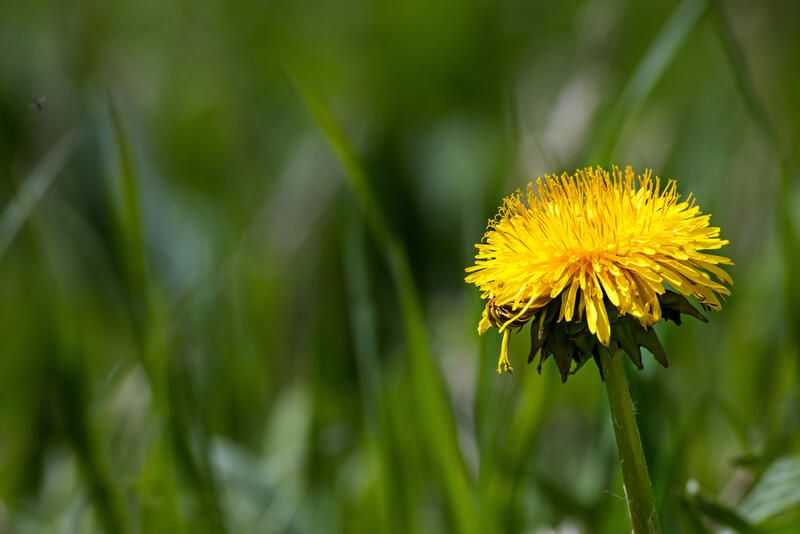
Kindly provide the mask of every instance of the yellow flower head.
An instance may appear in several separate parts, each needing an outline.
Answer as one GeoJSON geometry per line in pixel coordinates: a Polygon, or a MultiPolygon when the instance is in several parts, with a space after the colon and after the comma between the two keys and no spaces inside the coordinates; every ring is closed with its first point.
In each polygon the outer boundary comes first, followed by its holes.
{"type": "Polygon", "coordinates": [[[466,281],[477,285],[487,303],[477,331],[483,335],[492,325],[504,334],[498,370],[512,371],[507,355],[509,332],[533,319],[531,360],[540,347],[542,361],[553,354],[565,379],[573,360],[577,367],[604,347],[623,348],[640,366],[639,345],[647,347],[660,359],[663,352],[651,326],[663,317],[679,323],[681,312],[705,319],[683,297],[692,296],[707,310],[720,310],[721,296],[731,294],[725,284],[732,285],[732,278],[718,266],[733,264],[728,258],[707,253],[729,243],[719,238],[719,228],[709,226],[710,215],[702,215],[691,197],[681,201],[674,181],[670,180],[664,185],[648,171],[637,177],[629,166],[623,172],[615,166],[610,173],[599,167],[544,178],[505,199],[496,217],[490,221],[478,249],[475,265],[468,267],[466,281]]]}

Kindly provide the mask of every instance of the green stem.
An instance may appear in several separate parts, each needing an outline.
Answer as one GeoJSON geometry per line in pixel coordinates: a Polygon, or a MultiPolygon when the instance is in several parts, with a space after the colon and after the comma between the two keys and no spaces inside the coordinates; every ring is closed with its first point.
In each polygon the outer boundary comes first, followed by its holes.
{"type": "Polygon", "coordinates": [[[659,534],[661,530],[653,492],[639,433],[635,418],[634,408],[630,395],[622,359],[605,350],[601,354],[601,360],[620,460],[626,497],[634,534],[659,534]]]}

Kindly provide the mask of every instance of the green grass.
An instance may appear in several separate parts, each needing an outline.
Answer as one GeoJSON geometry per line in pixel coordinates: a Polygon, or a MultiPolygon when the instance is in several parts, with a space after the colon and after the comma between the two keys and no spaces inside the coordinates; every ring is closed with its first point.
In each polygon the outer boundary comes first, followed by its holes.
{"type": "Polygon", "coordinates": [[[288,2],[184,5],[173,1],[111,7],[92,1],[68,8],[47,2],[0,5],[0,42],[10,52],[0,59],[0,515],[0,532],[515,532],[578,525],[586,532],[622,532],[629,526],[606,397],[592,365],[561,386],[555,365],[525,366],[527,332],[511,338],[512,376],[494,373],[500,340],[496,333],[476,334],[482,303],[462,278],[487,220],[505,195],[540,174],[608,162],[652,167],[663,177],[676,177],[732,243],[734,293],[710,322],[658,327],[672,365],[664,370],[648,355],[643,373],[627,368],[664,532],[714,532],[726,525],[743,531],[794,532],[800,519],[795,476],[798,448],[798,230],[797,161],[800,86],[797,6],[693,1],[619,4],[601,1],[552,5],[449,0],[433,3],[288,2]],[[47,95],[46,110],[28,107],[40,95],[47,95]]]}

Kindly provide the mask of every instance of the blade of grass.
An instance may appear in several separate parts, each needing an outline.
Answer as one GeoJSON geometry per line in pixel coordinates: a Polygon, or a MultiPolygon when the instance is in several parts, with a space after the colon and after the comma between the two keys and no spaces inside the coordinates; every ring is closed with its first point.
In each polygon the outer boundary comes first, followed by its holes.
{"type": "MultiPolygon", "coordinates": [[[[112,196],[109,200],[112,205],[118,232],[121,237],[121,255],[131,298],[129,303],[133,314],[135,331],[141,348],[144,344],[146,325],[149,316],[152,312],[152,296],[150,290],[147,253],[142,218],[141,195],[139,188],[139,179],[134,163],[134,159],[130,140],[122,118],[113,98],[109,92],[108,103],[117,161],[117,171],[119,183],[119,197],[112,196]]],[[[148,367],[152,365],[150,361],[145,363],[148,367]]]]}
{"type": "Polygon", "coordinates": [[[607,120],[603,121],[604,126],[601,143],[597,145],[589,161],[593,163],[613,164],[614,150],[627,120],[637,112],[674,58],[688,36],[708,7],[707,0],[684,0],[675,10],[645,52],[621,93],[607,120]]]}
{"type": "MultiPolygon", "coordinates": [[[[692,441],[691,437],[697,435],[698,431],[705,422],[711,400],[711,394],[706,394],[693,402],[693,406],[675,423],[674,434],[671,439],[665,440],[663,445],[660,449],[653,471],[654,489],[657,502],[662,503],[666,507],[672,506],[676,503],[670,501],[668,492],[682,483],[681,477],[684,476],[681,467],[689,455],[688,450],[692,441]]],[[[669,521],[670,517],[664,517],[669,521]]]]}
{"type": "Polygon", "coordinates": [[[14,199],[10,202],[0,219],[0,260],[4,256],[24,223],[28,219],[59,173],[63,168],[71,155],[77,147],[78,135],[73,131],[63,135],[55,145],[50,149],[23,183],[14,199]]]}
{"type": "Polygon", "coordinates": [[[438,469],[446,487],[445,493],[457,531],[470,532],[476,529],[473,487],[459,445],[443,379],[430,351],[424,316],[404,247],[391,231],[378,206],[356,152],[344,130],[323,101],[287,67],[287,72],[295,87],[343,168],[348,183],[356,197],[367,224],[388,265],[400,304],[415,398],[420,417],[419,422],[425,439],[427,452],[433,456],[432,462],[438,469]]]}
{"type": "MultiPolygon", "coordinates": [[[[482,471],[488,480],[487,497],[493,505],[488,507],[496,511],[525,509],[524,503],[518,508],[519,498],[525,495],[524,486],[532,471],[523,467],[530,465],[531,453],[542,430],[542,421],[547,405],[546,401],[552,394],[553,381],[532,372],[527,372],[520,387],[521,393],[510,417],[496,416],[505,428],[504,450],[499,455],[496,446],[490,462],[490,472],[482,471]]],[[[524,524],[517,523],[520,517],[505,511],[500,517],[493,518],[487,517],[485,521],[501,521],[506,530],[517,530],[523,528],[524,524]]],[[[489,529],[498,523],[482,523],[483,529],[489,529]]],[[[572,516],[578,515],[578,507],[572,510],[572,516]]],[[[512,412],[510,408],[506,405],[505,410],[512,412]]],[[[534,477],[540,478],[539,474],[535,472],[534,477]]]]}
{"type": "Polygon", "coordinates": [[[376,337],[377,327],[374,320],[375,309],[370,295],[369,278],[369,271],[364,251],[366,244],[360,220],[356,220],[352,214],[348,214],[345,226],[345,270],[356,358],[363,386],[361,387],[366,419],[371,425],[379,420],[378,406],[374,403],[379,402],[382,379],[377,361],[379,351],[376,337]]]}
{"type": "Polygon", "coordinates": [[[207,431],[200,415],[190,368],[177,358],[169,359],[168,379],[170,383],[170,405],[169,424],[176,457],[202,510],[203,519],[200,523],[212,533],[223,533],[227,530],[217,481],[211,465],[210,448],[207,431]]]}
{"type": "Polygon", "coordinates": [[[746,534],[755,532],[756,530],[747,519],[741,516],[737,511],[709,496],[699,492],[692,494],[688,494],[684,497],[694,509],[698,511],[719,525],[726,526],[733,528],[735,532],[746,534]]]}
{"type": "Polygon", "coordinates": [[[60,386],[58,395],[65,418],[65,427],[73,450],[75,454],[92,503],[106,532],[114,532],[123,534],[128,531],[118,500],[116,488],[101,450],[102,446],[97,436],[92,432],[88,413],[91,409],[91,386],[84,370],[86,357],[80,347],[74,347],[74,353],[70,354],[72,347],[61,347],[67,353],[60,356],[61,361],[57,372],[57,382],[60,386]]]}
{"type": "Polygon", "coordinates": [[[41,219],[34,218],[31,222],[36,245],[34,262],[42,271],[43,284],[48,294],[48,306],[43,318],[45,328],[52,336],[53,346],[49,358],[47,387],[53,389],[53,396],[64,421],[63,432],[76,458],[80,473],[99,523],[106,532],[118,532],[122,534],[128,531],[125,515],[120,505],[118,488],[111,475],[103,444],[91,423],[92,399],[92,385],[88,366],[90,362],[84,340],[89,329],[84,323],[82,314],[74,313],[77,299],[60,271],[60,256],[53,251],[52,242],[56,237],[48,237],[45,225],[41,224],[41,219]]]}
{"type": "Polygon", "coordinates": [[[754,524],[760,524],[789,511],[800,507],[800,459],[795,457],[789,457],[780,459],[773,463],[737,507],[740,514],[754,524]]]}
{"type": "Polygon", "coordinates": [[[365,254],[366,238],[362,218],[349,210],[345,223],[345,251],[346,265],[342,266],[345,271],[351,320],[363,407],[368,428],[367,445],[380,473],[376,476],[377,502],[376,510],[382,525],[381,532],[406,532],[410,529],[406,519],[411,516],[411,511],[404,508],[405,502],[400,496],[394,480],[391,453],[389,418],[385,416],[384,398],[381,394],[382,380],[378,363],[379,350],[376,336],[377,328],[373,319],[375,315],[374,303],[370,294],[369,271],[365,254]]]}
{"type": "Polygon", "coordinates": [[[117,202],[111,199],[118,227],[117,229],[123,240],[121,253],[126,270],[131,311],[139,349],[138,356],[153,389],[155,411],[166,419],[167,440],[173,448],[172,453],[189,480],[189,488],[208,522],[211,532],[225,532],[225,523],[218,488],[210,467],[210,453],[207,437],[201,424],[193,424],[190,414],[197,413],[197,405],[191,394],[192,389],[191,378],[185,369],[175,368],[179,364],[172,358],[177,349],[173,345],[175,332],[165,330],[163,318],[165,310],[150,281],[148,252],[142,215],[140,180],[135,167],[132,147],[121,115],[109,93],[109,110],[114,138],[120,184],[120,197],[117,202]],[[189,437],[199,434],[194,442],[198,446],[194,449],[189,437]]]}
{"type": "Polygon", "coordinates": [[[736,86],[756,126],[760,131],[778,163],[779,177],[779,216],[777,221],[783,251],[786,319],[786,350],[799,358],[797,325],[800,320],[800,302],[796,297],[800,292],[800,256],[797,252],[800,248],[800,239],[796,232],[791,210],[791,186],[797,175],[792,176],[792,166],[782,148],[771,119],[754,83],[743,52],[724,13],[720,1],[714,0],[714,27],[727,58],[735,80],[736,86]]]}

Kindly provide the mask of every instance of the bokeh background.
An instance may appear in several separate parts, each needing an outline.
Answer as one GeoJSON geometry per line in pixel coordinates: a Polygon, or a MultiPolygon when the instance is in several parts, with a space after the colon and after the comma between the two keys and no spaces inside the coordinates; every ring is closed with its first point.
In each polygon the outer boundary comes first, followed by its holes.
{"type": "Polygon", "coordinates": [[[387,2],[360,0],[227,2],[170,0],[53,2],[0,0],[0,442],[0,532],[625,532],[629,526],[604,388],[592,363],[562,386],[553,361],[539,375],[526,364],[528,334],[512,338],[513,376],[495,374],[500,336],[475,334],[481,306],[477,290],[463,283],[464,268],[502,197],[543,173],[616,162],[678,179],[682,193],[692,192],[732,244],[724,250],[736,261],[734,294],[708,324],[658,325],[672,365],[663,370],[648,355],[644,372],[628,369],[665,532],[797,531],[800,496],[799,324],[800,3],[784,2],[454,0],[387,2]]]}

